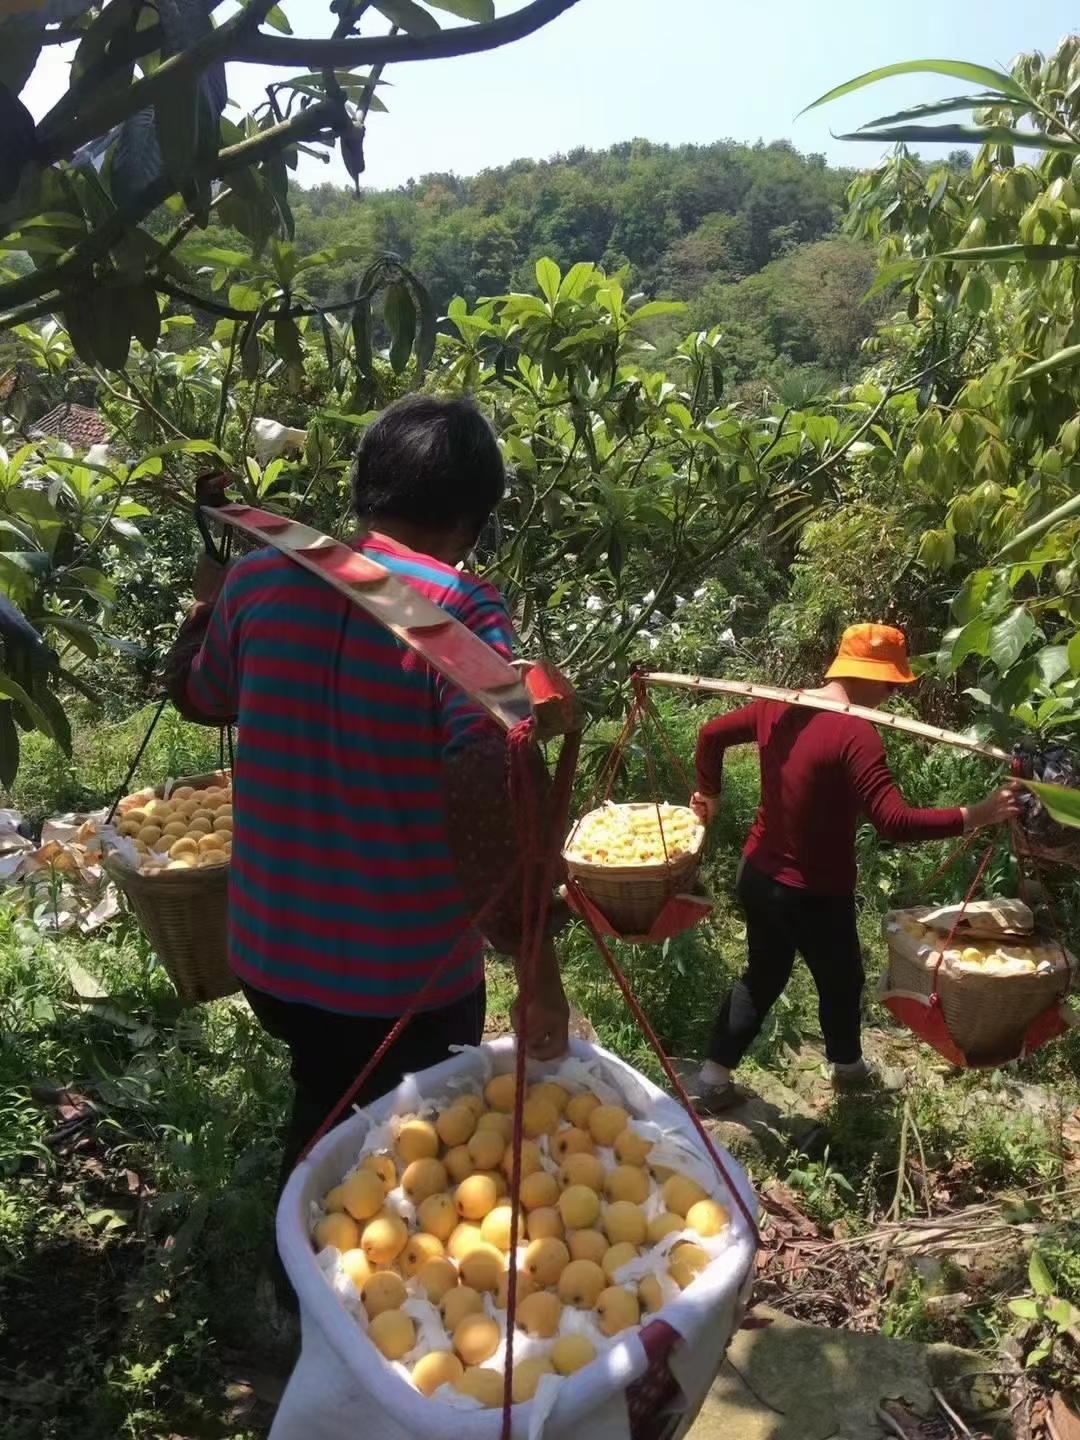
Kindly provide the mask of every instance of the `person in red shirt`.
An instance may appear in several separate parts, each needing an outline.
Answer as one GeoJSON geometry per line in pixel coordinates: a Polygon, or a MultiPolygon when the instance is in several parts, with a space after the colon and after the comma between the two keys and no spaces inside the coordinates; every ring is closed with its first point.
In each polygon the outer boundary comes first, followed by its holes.
{"type": "MultiPolygon", "coordinates": [[[[697,1084],[696,1104],[707,1113],[726,1109],[746,1098],[730,1078],[791,976],[796,953],[804,958],[818,990],[820,1025],[835,1085],[863,1087],[881,1080],[861,1055],[860,1004],[864,975],[856,925],[855,828],[868,818],[880,835],[895,842],[916,842],[950,837],[1010,819],[1020,809],[1017,787],[1008,784],[970,808],[917,809],[907,806],[888,769],[882,740],[875,726],[860,717],[759,700],[708,722],[698,735],[695,792],[690,803],[704,824],[713,820],[719,807],[724,753],[731,746],[756,742],[760,758],[761,802],[740,862],[735,891],[746,915],[748,961],[745,971],[723,1002],[697,1084]]],[[[848,628],[822,688],[807,693],[875,709],[898,687],[913,683],[903,632],[891,627],[862,623],[848,628]]]]}

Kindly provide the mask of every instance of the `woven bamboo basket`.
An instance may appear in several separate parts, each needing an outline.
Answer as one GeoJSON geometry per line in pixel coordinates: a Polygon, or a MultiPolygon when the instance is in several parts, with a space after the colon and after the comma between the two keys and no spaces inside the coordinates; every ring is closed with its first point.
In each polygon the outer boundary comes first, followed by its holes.
{"type": "MultiPolygon", "coordinates": [[[[581,820],[568,835],[563,855],[568,874],[608,920],[614,930],[625,936],[647,936],[670,898],[693,890],[701,858],[705,830],[700,830],[693,848],[670,861],[657,864],[607,865],[586,862],[573,856],[571,846],[581,820]]],[[[655,812],[655,806],[649,802],[620,806],[621,809],[655,812]]]]}
{"type": "MultiPolygon", "coordinates": [[[[104,866],[121,891],[184,1004],[193,1005],[233,994],[241,988],[228,963],[228,864],[205,869],[165,871],[157,875],[145,875],[133,869],[115,853],[105,857],[104,866]]],[[[224,772],[178,778],[171,788],[187,785],[196,789],[230,783],[231,776],[224,772]]],[[[157,788],[157,797],[164,798],[164,785],[157,788]]]]}
{"type": "MultiPolygon", "coordinates": [[[[903,912],[895,911],[885,915],[882,926],[889,953],[889,987],[893,990],[929,997],[936,988],[946,1026],[954,1042],[972,1064],[987,1065],[1013,1060],[1020,1054],[1027,1029],[1046,1010],[1060,1003],[1069,989],[1077,967],[1076,958],[1066,950],[1064,959],[1049,973],[992,974],[962,967],[945,959],[935,977],[938,950],[900,930],[890,929],[903,912]]],[[[1046,943],[1045,937],[1032,936],[1032,941],[1046,943]]]]}

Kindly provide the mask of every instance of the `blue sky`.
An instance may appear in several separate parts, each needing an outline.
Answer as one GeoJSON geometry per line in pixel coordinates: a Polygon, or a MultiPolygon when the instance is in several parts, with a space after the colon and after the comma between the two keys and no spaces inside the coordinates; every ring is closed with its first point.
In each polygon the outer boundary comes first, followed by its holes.
{"type": "MultiPolygon", "coordinates": [[[[384,94],[391,113],[371,118],[365,183],[383,188],[435,170],[467,174],[523,156],[544,157],[582,145],[594,148],[637,136],[670,143],[789,138],[803,151],[824,152],[833,163],[868,166],[878,157],[875,147],[831,138],[876,115],[967,88],[942,77],[903,77],[795,120],[799,110],[823,92],[856,74],[896,60],[926,57],[962,59],[1003,66],[1021,49],[1051,50],[1080,20],[1074,5],[1055,0],[1024,6],[1013,0],[906,0],[902,6],[877,0],[580,0],[573,10],[527,41],[485,55],[397,67],[384,94]]],[[[329,33],[328,0],[283,0],[295,34],[329,33]]],[[[64,83],[61,58],[55,50],[25,97],[36,115],[44,112],[64,83]]],[[[255,67],[232,67],[229,78],[231,95],[245,105],[257,102],[268,74],[255,67]]],[[[300,177],[307,183],[347,180],[337,157],[329,167],[303,160],[300,177]]],[[[495,0],[500,14],[517,8],[522,0],[495,0]]]]}

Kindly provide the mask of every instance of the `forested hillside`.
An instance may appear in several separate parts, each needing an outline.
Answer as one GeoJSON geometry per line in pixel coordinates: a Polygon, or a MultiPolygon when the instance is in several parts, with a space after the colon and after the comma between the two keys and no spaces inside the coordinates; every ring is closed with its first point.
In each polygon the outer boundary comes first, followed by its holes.
{"type": "MultiPolygon", "coordinates": [[[[789,365],[819,365],[838,375],[849,369],[878,312],[862,301],[875,273],[870,248],[836,234],[852,172],[830,169],[821,156],[801,156],[786,140],[750,146],[727,141],[706,145],[666,146],[635,139],[602,151],[580,149],[544,162],[525,159],[471,177],[432,173],[393,191],[360,191],[327,184],[293,194],[297,247],[306,254],[350,243],[371,254],[392,250],[421,276],[441,315],[456,295],[467,301],[532,286],[536,260],[549,255],[565,270],[580,260],[628,273],[626,290],[687,301],[697,328],[725,323],[725,355],[736,379],[752,378],[789,365]]],[[[325,266],[311,284],[317,299],[348,297],[357,279],[354,262],[325,266]]],[[[672,326],[672,339],[686,330],[685,316],[672,326]]],[[[206,238],[229,241],[225,233],[211,229],[206,238]]],[[[654,336],[662,352],[670,348],[662,334],[654,336]]]]}

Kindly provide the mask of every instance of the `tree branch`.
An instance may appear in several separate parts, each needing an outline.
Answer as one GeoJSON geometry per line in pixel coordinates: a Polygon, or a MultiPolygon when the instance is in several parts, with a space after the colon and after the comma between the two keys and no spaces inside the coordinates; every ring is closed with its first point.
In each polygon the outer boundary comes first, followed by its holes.
{"type": "MultiPolygon", "coordinates": [[[[118,211],[73,248],[66,258],[0,287],[0,306],[12,306],[35,300],[45,292],[58,290],[94,262],[103,258],[120,239],[128,226],[137,223],[173,192],[173,182],[164,180],[147,192],[137,205],[118,211]]],[[[323,100],[283,122],[218,153],[214,179],[252,166],[288,145],[307,138],[336,123],[344,112],[338,103],[323,100]]],[[[20,314],[16,324],[26,317],[20,314]]]]}
{"type": "Polygon", "coordinates": [[[259,33],[246,36],[230,48],[226,59],[246,63],[299,64],[314,68],[326,66],[349,67],[362,64],[395,63],[454,57],[486,51],[523,39],[541,29],[576,4],[578,0],[533,0],[516,12],[487,23],[457,27],[426,36],[315,38],[309,39],[259,33]]]}
{"type": "Polygon", "coordinates": [[[276,0],[252,0],[249,5],[188,49],[168,58],[151,74],[115,94],[106,94],[96,105],[91,101],[81,108],[80,116],[69,124],[49,124],[49,115],[38,125],[36,159],[42,168],[72,155],[83,145],[97,138],[139,111],[155,103],[159,96],[171,89],[180,78],[201,73],[217,61],[233,58],[229,50],[246,39],[249,31],[261,24],[276,0]]]}
{"type": "Polygon", "coordinates": [[[457,27],[429,36],[390,36],[308,39],[255,33],[276,0],[251,0],[248,6],[190,48],[165,60],[157,70],[120,92],[86,104],[79,117],[68,124],[51,123],[48,115],[37,129],[37,159],[41,168],[70,156],[81,147],[153,103],[182,77],[198,74],[217,61],[322,67],[414,61],[477,53],[499,47],[532,34],[576,4],[578,0],[534,0],[517,12],[488,23],[457,27]]]}
{"type": "MultiPolygon", "coordinates": [[[[254,319],[260,312],[261,307],[250,309],[236,307],[199,295],[165,279],[155,279],[155,286],[163,294],[218,318],[244,322],[254,319]]],[[[278,309],[266,314],[266,322],[276,318],[311,318],[323,313],[350,310],[368,296],[364,294],[350,299],[317,306],[300,306],[278,309]]]]}

